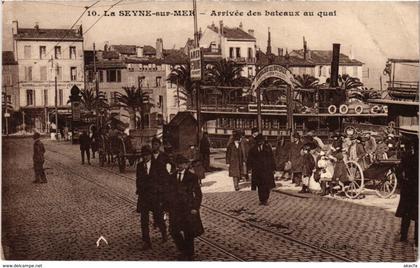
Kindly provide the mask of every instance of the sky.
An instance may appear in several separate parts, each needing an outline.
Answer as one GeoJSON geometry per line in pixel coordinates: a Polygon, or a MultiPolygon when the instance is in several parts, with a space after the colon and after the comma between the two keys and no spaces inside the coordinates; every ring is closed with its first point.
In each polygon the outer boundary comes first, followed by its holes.
{"type": "MultiPolygon", "coordinates": [[[[352,51],[355,58],[365,63],[365,67],[369,69],[369,79],[365,81],[366,86],[378,88],[378,83],[387,58],[419,58],[419,2],[400,2],[388,1],[366,2],[362,1],[354,2],[311,2],[253,1],[198,1],[198,26],[203,30],[213,22],[218,26],[220,19],[227,27],[238,27],[241,21],[245,29],[254,29],[258,47],[265,51],[267,44],[267,36],[268,26],[271,30],[272,51],[276,53],[279,47],[290,50],[302,48],[302,40],[305,35],[309,49],[331,50],[333,43],[341,43],[341,53],[348,54],[352,51]],[[299,16],[266,16],[266,10],[272,13],[289,12],[299,12],[299,16]],[[223,15],[217,12],[237,12],[243,12],[242,16],[223,15]],[[261,12],[261,16],[248,16],[248,11],[261,12]],[[304,16],[304,11],[313,12],[313,16],[304,16]],[[333,16],[317,16],[320,13],[333,16]]],[[[155,1],[132,1],[124,0],[111,8],[118,1],[100,1],[89,9],[90,17],[87,11],[77,24],[82,24],[85,31],[99,19],[97,23],[85,35],[85,49],[91,49],[93,41],[100,50],[106,41],[112,44],[155,45],[157,38],[163,38],[164,48],[184,47],[187,38],[193,38],[193,16],[159,16],[137,17],[118,16],[120,11],[146,10],[157,11],[191,10],[193,1],[175,1],[171,0],[155,1]],[[107,9],[116,12],[116,16],[99,17],[107,9]],[[98,16],[92,16],[95,11],[98,16]]],[[[20,27],[33,27],[38,21],[40,28],[70,28],[83,12],[85,6],[93,5],[96,1],[75,2],[63,1],[48,2],[44,1],[30,2],[6,1],[3,5],[3,51],[12,49],[11,25],[13,20],[18,20],[20,27]]]]}

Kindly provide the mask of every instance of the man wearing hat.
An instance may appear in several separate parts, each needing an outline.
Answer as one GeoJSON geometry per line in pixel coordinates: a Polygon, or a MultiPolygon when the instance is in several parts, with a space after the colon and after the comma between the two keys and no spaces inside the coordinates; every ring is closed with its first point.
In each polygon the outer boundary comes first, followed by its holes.
{"type": "Polygon", "coordinates": [[[35,178],[34,183],[47,183],[47,181],[43,165],[45,161],[44,155],[45,153],[45,149],[43,144],[40,139],[40,134],[36,132],[35,132],[33,136],[34,141],[33,152],[33,158],[34,166],[35,178]]]}
{"type": "Polygon", "coordinates": [[[235,132],[233,135],[233,141],[229,144],[228,145],[226,152],[226,162],[229,166],[229,176],[233,178],[233,182],[235,191],[239,191],[239,181],[243,172],[243,163],[246,156],[245,155],[243,150],[242,149],[240,141],[241,137],[239,132],[235,132]]]}
{"type": "Polygon", "coordinates": [[[149,232],[149,212],[153,213],[154,222],[158,227],[162,235],[162,239],[165,243],[167,239],[166,227],[163,216],[162,203],[161,205],[162,199],[160,189],[156,186],[157,174],[153,172],[152,153],[151,147],[146,145],[141,148],[142,161],[137,164],[136,181],[136,192],[138,196],[137,210],[141,213],[141,226],[143,245],[143,250],[151,249],[151,242],[149,232]]]}
{"type": "Polygon", "coordinates": [[[248,139],[248,144],[249,148],[255,147],[256,143],[255,139],[256,137],[259,133],[259,132],[258,128],[255,127],[251,129],[251,135],[248,139]]]}
{"type": "Polygon", "coordinates": [[[301,193],[308,193],[309,191],[309,180],[315,168],[315,161],[314,157],[310,154],[310,151],[314,149],[312,144],[308,143],[303,146],[303,153],[302,160],[303,158],[302,165],[302,188],[300,192],[301,193]]]}
{"type": "Polygon", "coordinates": [[[190,261],[194,260],[194,238],[204,233],[204,229],[201,220],[199,212],[202,200],[202,194],[198,177],[188,170],[189,164],[189,160],[182,155],[176,155],[176,172],[170,175],[169,180],[169,187],[170,191],[169,196],[170,200],[169,204],[169,225],[170,233],[175,243],[177,248],[180,252],[179,260],[186,260],[190,261]]]}
{"type": "Polygon", "coordinates": [[[270,146],[264,142],[264,138],[262,134],[258,134],[255,139],[256,141],[256,145],[250,149],[248,157],[247,164],[248,168],[252,171],[251,184],[252,191],[258,189],[258,194],[260,205],[268,205],[268,201],[271,189],[275,187],[274,176],[275,169],[276,167],[272,151],[270,146]]]}
{"type": "Polygon", "coordinates": [[[290,146],[289,157],[289,161],[291,162],[292,180],[297,186],[301,183],[302,169],[302,157],[301,152],[303,145],[300,139],[300,136],[298,132],[293,133],[293,140],[290,146]]]}

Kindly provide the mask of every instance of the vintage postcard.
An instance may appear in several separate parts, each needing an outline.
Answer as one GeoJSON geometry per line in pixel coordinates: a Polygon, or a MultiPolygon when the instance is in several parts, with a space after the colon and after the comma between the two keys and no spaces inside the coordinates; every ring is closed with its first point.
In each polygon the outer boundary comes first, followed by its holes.
{"type": "Polygon", "coordinates": [[[2,161],[1,250],[2,266],[14,268],[65,265],[90,265],[94,260],[107,267],[113,261],[124,261],[123,265],[136,266],[145,261],[245,262],[282,263],[281,265],[333,265],[337,262],[390,263],[403,267],[417,267],[418,253],[419,2],[379,1],[231,1],[183,0],[177,1],[93,0],[89,1],[2,1],[2,161]]]}

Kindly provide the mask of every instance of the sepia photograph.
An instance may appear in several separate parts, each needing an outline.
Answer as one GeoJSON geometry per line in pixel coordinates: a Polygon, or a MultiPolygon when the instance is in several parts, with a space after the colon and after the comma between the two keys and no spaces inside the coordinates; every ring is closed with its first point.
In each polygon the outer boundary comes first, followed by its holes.
{"type": "Polygon", "coordinates": [[[2,49],[1,264],[3,268],[32,268],[100,265],[113,268],[112,260],[123,266],[182,264],[188,262],[243,265],[247,262],[291,266],[357,263],[416,268],[418,259],[419,125],[419,25],[420,1],[253,1],[169,0],[15,1],[2,1],[2,49]]]}

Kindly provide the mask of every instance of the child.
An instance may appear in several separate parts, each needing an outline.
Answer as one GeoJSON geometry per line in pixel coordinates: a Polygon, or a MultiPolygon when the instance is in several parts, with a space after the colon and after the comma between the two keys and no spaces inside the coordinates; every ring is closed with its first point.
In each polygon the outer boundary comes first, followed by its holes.
{"type": "Polygon", "coordinates": [[[310,149],[311,149],[309,144],[307,144],[303,146],[303,154],[302,159],[303,157],[302,166],[302,188],[300,192],[301,193],[308,193],[309,191],[309,179],[312,175],[313,172],[315,168],[315,161],[313,157],[310,153],[310,149]]]}
{"type": "Polygon", "coordinates": [[[334,168],[334,172],[332,178],[332,182],[330,185],[330,193],[333,197],[333,188],[338,184],[342,186],[340,187],[344,187],[344,184],[348,182],[347,170],[346,165],[343,159],[343,155],[342,153],[338,153],[336,157],[337,161],[334,168]]]}

